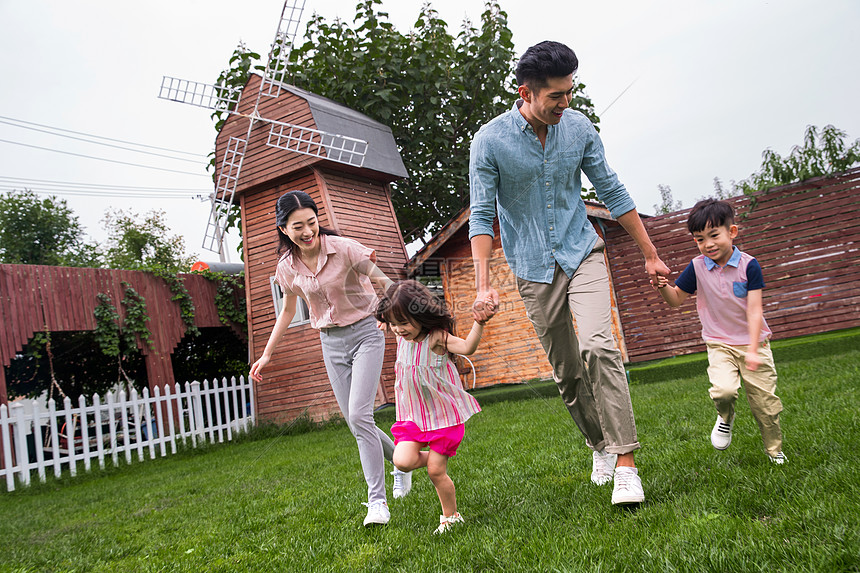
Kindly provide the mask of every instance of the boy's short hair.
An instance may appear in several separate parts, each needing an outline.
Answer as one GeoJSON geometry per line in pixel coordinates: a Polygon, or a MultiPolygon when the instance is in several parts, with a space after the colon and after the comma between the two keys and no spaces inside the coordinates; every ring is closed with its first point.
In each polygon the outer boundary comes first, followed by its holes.
{"type": "Polygon", "coordinates": [[[705,199],[696,203],[688,216],[687,225],[689,232],[692,233],[703,231],[709,224],[713,229],[720,226],[730,226],[734,224],[734,215],[733,208],[726,202],[715,199],[705,199]]]}
{"type": "Polygon", "coordinates": [[[519,60],[515,72],[518,85],[525,85],[534,91],[544,87],[548,84],[548,78],[554,78],[565,77],[576,72],[578,68],[578,60],[572,49],[562,43],[551,41],[544,41],[527,49],[519,60]]]}

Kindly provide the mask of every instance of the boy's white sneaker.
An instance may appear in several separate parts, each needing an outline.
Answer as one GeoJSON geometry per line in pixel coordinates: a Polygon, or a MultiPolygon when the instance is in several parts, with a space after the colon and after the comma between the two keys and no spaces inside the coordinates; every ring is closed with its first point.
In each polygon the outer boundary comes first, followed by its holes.
{"type": "Polygon", "coordinates": [[[384,525],[388,523],[390,519],[390,513],[387,504],[384,500],[379,500],[372,502],[362,504],[368,506],[368,511],[363,523],[365,527],[372,525],[384,525]]]}
{"type": "Polygon", "coordinates": [[[787,458],[784,453],[780,451],[779,453],[774,456],[769,456],[771,462],[780,465],[787,463],[787,458]]]}
{"type": "Polygon", "coordinates": [[[726,423],[718,413],[717,419],[711,433],[711,440],[713,447],[719,450],[724,450],[728,448],[732,440],[732,432],[733,424],[736,414],[733,412],[731,419],[726,423]]]}
{"type": "Polygon", "coordinates": [[[612,496],[612,505],[636,504],[644,502],[645,497],[641,481],[638,475],[638,469],[633,467],[620,466],[615,469],[614,478],[614,488],[612,496]]]}
{"type": "Polygon", "coordinates": [[[440,515],[440,524],[433,534],[440,534],[445,532],[452,528],[454,524],[458,523],[462,523],[465,521],[459,513],[455,512],[452,516],[448,516],[440,515]]]}
{"type": "Polygon", "coordinates": [[[606,453],[605,449],[600,451],[593,451],[593,461],[591,477],[591,481],[597,485],[604,485],[612,482],[618,455],[606,453]]]}
{"type": "Polygon", "coordinates": [[[390,473],[394,476],[393,493],[393,497],[396,499],[405,497],[411,490],[412,484],[412,472],[403,472],[396,468],[390,473]]]}

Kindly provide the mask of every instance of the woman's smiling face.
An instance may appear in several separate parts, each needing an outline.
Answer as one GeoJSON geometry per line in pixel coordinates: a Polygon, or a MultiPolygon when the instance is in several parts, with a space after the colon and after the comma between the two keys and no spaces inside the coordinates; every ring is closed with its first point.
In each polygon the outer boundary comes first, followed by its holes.
{"type": "Polygon", "coordinates": [[[313,209],[309,208],[303,208],[293,211],[289,216],[286,225],[281,227],[281,231],[288,236],[293,243],[303,250],[312,250],[319,246],[319,225],[317,216],[313,209]]]}

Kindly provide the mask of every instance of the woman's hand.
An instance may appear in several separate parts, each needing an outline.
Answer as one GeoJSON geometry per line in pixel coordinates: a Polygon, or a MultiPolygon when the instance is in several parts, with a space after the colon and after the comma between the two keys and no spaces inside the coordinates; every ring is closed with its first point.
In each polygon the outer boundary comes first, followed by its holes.
{"type": "Polygon", "coordinates": [[[261,382],[263,378],[261,372],[264,367],[269,363],[270,358],[264,354],[251,366],[250,373],[251,378],[257,382],[261,382]]]}

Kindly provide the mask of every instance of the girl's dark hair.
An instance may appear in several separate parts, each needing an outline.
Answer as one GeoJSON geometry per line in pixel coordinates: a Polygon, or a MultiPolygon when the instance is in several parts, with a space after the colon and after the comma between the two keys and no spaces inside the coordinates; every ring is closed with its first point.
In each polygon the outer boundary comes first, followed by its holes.
{"type": "Polygon", "coordinates": [[[454,320],[443,301],[436,296],[423,284],[414,280],[397,281],[389,287],[384,295],[380,300],[375,315],[376,319],[381,323],[388,324],[393,320],[400,322],[414,321],[425,334],[438,328],[450,334],[453,333],[454,320]]]}
{"type": "Polygon", "coordinates": [[[531,90],[536,91],[546,86],[549,78],[562,78],[576,72],[578,68],[578,59],[572,49],[562,43],[551,41],[544,41],[527,49],[519,60],[515,72],[518,85],[527,85],[531,90]]]}
{"type": "Polygon", "coordinates": [[[732,207],[726,202],[711,198],[702,200],[696,203],[689,214],[687,222],[687,226],[690,233],[701,232],[709,225],[713,228],[724,226],[729,227],[734,224],[734,213],[732,207]]]}
{"type": "MultiPolygon", "coordinates": [[[[278,234],[279,244],[277,252],[279,256],[285,252],[292,252],[293,248],[296,246],[286,234],[281,231],[281,227],[285,227],[291,214],[298,209],[309,208],[313,210],[316,215],[318,215],[318,209],[316,204],[312,198],[305,192],[298,190],[293,190],[283,194],[276,202],[276,229],[278,234]]],[[[335,231],[319,225],[319,235],[339,235],[335,231]]]]}

